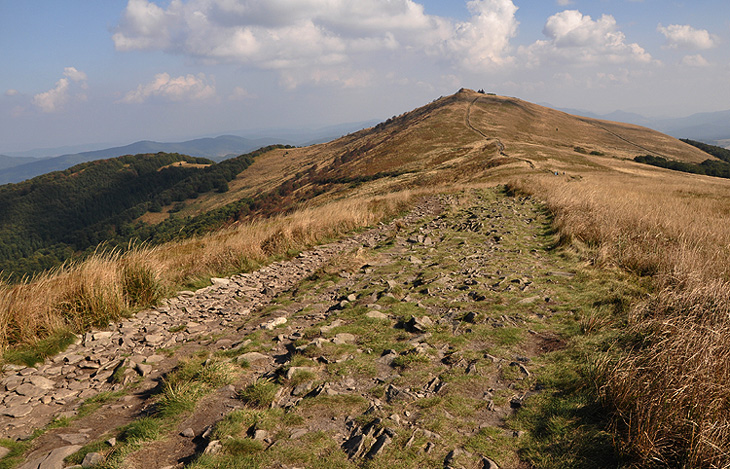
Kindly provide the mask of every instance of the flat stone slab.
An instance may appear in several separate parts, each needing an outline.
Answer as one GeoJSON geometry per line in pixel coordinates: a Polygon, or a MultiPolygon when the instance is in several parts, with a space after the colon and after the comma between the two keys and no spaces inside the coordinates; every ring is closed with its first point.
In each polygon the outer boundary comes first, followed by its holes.
{"type": "Polygon", "coordinates": [[[351,344],[355,342],[357,338],[353,334],[347,333],[337,333],[332,340],[333,343],[337,345],[351,344]]]}
{"type": "Polygon", "coordinates": [[[81,433],[76,434],[58,434],[58,437],[68,444],[73,445],[79,445],[85,443],[89,439],[88,435],[81,433]]]}
{"type": "Polygon", "coordinates": [[[379,311],[377,311],[373,310],[366,313],[366,317],[373,319],[384,320],[388,320],[389,316],[379,311]]]}
{"type": "Polygon", "coordinates": [[[239,360],[244,360],[252,365],[264,362],[268,362],[274,360],[270,356],[257,352],[249,352],[239,356],[239,360]]]}
{"type": "Polygon", "coordinates": [[[55,382],[47,378],[40,376],[33,376],[28,379],[33,385],[45,390],[49,390],[55,388],[55,382]]]}
{"type": "Polygon", "coordinates": [[[82,446],[75,445],[71,445],[54,449],[46,455],[28,462],[19,468],[17,469],[62,469],[65,467],[64,463],[64,459],[79,450],[82,446]]]}
{"type": "Polygon", "coordinates": [[[16,388],[15,392],[20,395],[24,396],[35,397],[45,394],[45,390],[30,383],[24,383],[16,388]]]}
{"type": "Polygon", "coordinates": [[[24,405],[19,405],[8,408],[2,411],[2,414],[14,418],[19,418],[23,417],[27,415],[32,411],[33,407],[29,405],[23,404],[24,405]]]}

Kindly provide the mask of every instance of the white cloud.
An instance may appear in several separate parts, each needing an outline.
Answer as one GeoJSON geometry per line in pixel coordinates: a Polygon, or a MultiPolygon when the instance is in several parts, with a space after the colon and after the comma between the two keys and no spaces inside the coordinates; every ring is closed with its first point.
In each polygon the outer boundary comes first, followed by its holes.
{"type": "Polygon", "coordinates": [[[609,73],[599,72],[596,76],[599,82],[603,82],[623,84],[628,84],[630,81],[630,74],[629,70],[625,69],[621,69],[618,73],[609,73]]]}
{"type": "Polygon", "coordinates": [[[85,82],[87,79],[87,75],[83,72],[78,70],[74,67],[66,67],[64,70],[64,76],[76,82],[85,82]]]}
{"type": "Polygon", "coordinates": [[[713,48],[718,44],[719,40],[717,36],[711,34],[706,30],[696,29],[688,25],[679,25],[675,24],[664,27],[660,23],[656,29],[666,37],[666,45],[670,48],[693,49],[697,49],[701,50],[713,48]]]}
{"type": "Polygon", "coordinates": [[[75,83],[84,90],[88,87],[86,83],[87,77],[85,73],[76,69],[75,67],[66,67],[64,70],[64,78],[59,79],[53,89],[35,95],[32,100],[33,104],[40,108],[43,112],[50,113],[58,111],[67,103],[72,100],[81,101],[85,100],[86,96],[82,93],[72,94],[72,85],[71,81],[75,83]]]}
{"type": "Polygon", "coordinates": [[[50,113],[57,111],[69,100],[69,80],[66,78],[62,78],[57,82],[55,87],[48,91],[35,95],[33,99],[33,103],[40,108],[43,112],[50,113]]]}
{"type": "Polygon", "coordinates": [[[561,6],[563,6],[572,5],[574,2],[574,0],[557,0],[557,4],[561,6]]]}
{"type": "Polygon", "coordinates": [[[509,63],[509,41],[516,33],[515,6],[511,0],[471,0],[467,4],[472,16],[466,21],[459,22],[425,13],[422,5],[412,0],[174,0],[164,9],[147,0],[129,0],[122,18],[113,35],[116,50],[160,50],[216,63],[237,63],[257,68],[287,71],[306,69],[304,76],[317,74],[318,70],[326,69],[330,75],[332,66],[364,68],[375,52],[418,54],[436,60],[445,60],[471,70],[489,70],[509,63]]]}
{"type": "Polygon", "coordinates": [[[711,65],[700,53],[695,55],[688,55],[682,58],[680,63],[683,65],[693,67],[707,67],[711,65]]]}
{"type": "Polygon", "coordinates": [[[140,103],[144,102],[150,98],[159,98],[170,101],[182,101],[203,100],[213,98],[216,93],[214,85],[208,83],[208,80],[204,74],[194,75],[190,74],[173,78],[167,73],[160,73],[155,76],[153,81],[149,83],[140,85],[134,90],[128,92],[120,101],[126,103],[140,103]]]}
{"type": "Polygon", "coordinates": [[[629,62],[648,63],[652,60],[651,55],[636,43],[627,43],[624,33],[618,30],[614,17],[610,15],[602,15],[599,19],[595,20],[577,10],[566,10],[548,18],[543,31],[548,40],[539,40],[527,47],[521,47],[519,51],[527,60],[530,65],[536,66],[546,62],[573,63],[584,65],[593,65],[603,63],[611,63],[615,64],[629,62]]]}
{"type": "Polygon", "coordinates": [[[129,0],[118,30],[125,32],[117,32],[113,37],[116,48],[123,51],[159,47],[167,47],[170,33],[166,26],[168,16],[164,10],[153,3],[142,0],[129,0]]]}
{"type": "Polygon", "coordinates": [[[19,91],[15,89],[9,89],[5,91],[5,96],[11,97],[19,95],[19,91]]]}
{"type": "Polygon", "coordinates": [[[509,41],[516,35],[518,23],[514,15],[518,9],[511,0],[474,0],[466,3],[472,15],[469,21],[456,24],[453,35],[447,41],[455,55],[460,58],[461,65],[468,70],[475,71],[486,71],[497,66],[505,65],[511,63],[513,59],[507,54],[509,49],[509,41]]]}

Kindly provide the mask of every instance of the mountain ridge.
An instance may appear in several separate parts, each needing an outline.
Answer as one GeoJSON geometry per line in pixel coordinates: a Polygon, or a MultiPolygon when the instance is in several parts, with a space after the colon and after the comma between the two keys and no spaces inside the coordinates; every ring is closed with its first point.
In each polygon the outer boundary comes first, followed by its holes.
{"type": "MultiPolygon", "coordinates": [[[[195,233],[244,218],[265,217],[306,204],[316,203],[363,186],[387,192],[390,187],[419,186],[450,179],[465,181],[482,178],[491,172],[536,170],[563,171],[578,164],[594,167],[605,166],[611,158],[629,160],[644,155],[695,164],[715,158],[690,145],[647,128],[574,116],[518,99],[463,90],[380,123],[329,142],[306,147],[269,147],[215,164],[208,160],[200,170],[185,159],[187,166],[168,170],[185,172],[154,189],[140,188],[140,194],[150,194],[150,200],[137,199],[102,218],[94,206],[94,189],[103,200],[108,178],[117,178],[122,170],[115,159],[96,160],[43,175],[22,183],[0,186],[7,213],[2,220],[7,244],[3,257],[6,263],[14,258],[20,273],[31,273],[35,264],[20,260],[38,257],[37,251],[46,250],[37,263],[44,269],[64,260],[61,256],[85,250],[99,242],[114,240],[114,245],[123,245],[136,235],[146,242],[163,242],[174,238],[174,233],[195,233]],[[37,197],[48,192],[68,201],[69,217],[57,226],[74,225],[60,230],[48,230],[47,217],[35,213],[43,208],[37,197]],[[74,185],[83,182],[87,199],[77,207],[71,203],[74,185]],[[10,229],[20,215],[36,221],[10,229]],[[85,180],[93,172],[107,176],[85,180]],[[186,223],[196,227],[193,231],[185,229],[186,223]],[[115,170],[101,170],[106,164],[115,170]],[[198,172],[207,176],[192,176],[198,172]]],[[[182,148],[224,152],[243,141],[239,138],[225,136],[164,146],[172,150],[182,148]]],[[[171,155],[180,160],[180,154],[159,152],[119,157],[134,168],[139,159],[171,155]]],[[[162,169],[144,164],[145,179],[154,180],[162,169]]],[[[123,174],[130,185],[138,184],[142,174],[123,174]]],[[[148,141],[122,148],[129,150],[151,147],[148,141]]],[[[75,157],[67,157],[63,163],[70,164],[75,157]]]]}
{"type": "Polygon", "coordinates": [[[546,103],[544,105],[567,113],[596,119],[613,121],[645,126],[670,135],[676,138],[687,138],[725,147],[730,146],[730,110],[721,111],[696,113],[689,116],[675,118],[649,117],[636,113],[617,110],[607,114],[599,114],[584,110],[569,108],[559,108],[546,103]]]}
{"type": "MultiPolygon", "coordinates": [[[[5,428],[6,465],[47,466],[63,452],[67,464],[137,467],[265,467],[412,468],[723,467],[730,464],[730,431],[730,410],[721,406],[730,394],[730,320],[728,312],[730,180],[639,164],[634,158],[642,155],[691,165],[714,160],[694,146],[646,127],[576,116],[515,98],[463,90],[336,140],[304,148],[273,147],[219,163],[162,153],[97,161],[0,188],[0,192],[54,203],[68,214],[51,221],[43,234],[54,233],[86,206],[104,213],[129,184],[159,192],[159,177],[176,176],[181,198],[158,192],[127,223],[110,223],[96,233],[129,234],[131,228],[170,224],[187,229],[211,213],[222,215],[211,231],[159,244],[142,236],[119,249],[106,248],[29,279],[0,284],[0,342],[8,348],[0,378],[6,390],[0,410],[0,428],[5,428]],[[88,190],[80,205],[70,206],[74,182],[88,190]]],[[[26,217],[32,210],[16,206],[16,213],[26,217]]]]}
{"type": "Polygon", "coordinates": [[[0,171],[0,184],[15,183],[54,171],[64,170],[81,163],[126,155],[156,153],[160,152],[185,154],[190,156],[207,158],[216,161],[222,161],[228,157],[243,154],[268,145],[277,143],[288,144],[279,139],[271,138],[248,139],[231,135],[223,135],[218,137],[195,139],[182,142],[164,143],[146,140],[140,141],[124,146],[41,159],[25,163],[20,157],[12,161],[21,163],[0,171]]]}

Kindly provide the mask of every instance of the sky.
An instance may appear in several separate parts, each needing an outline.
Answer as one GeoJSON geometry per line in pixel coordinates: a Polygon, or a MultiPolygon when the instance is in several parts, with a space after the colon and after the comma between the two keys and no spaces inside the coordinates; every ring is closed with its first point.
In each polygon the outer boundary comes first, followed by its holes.
{"type": "Polygon", "coordinates": [[[43,148],[90,144],[125,144],[140,140],[174,141],[230,133],[245,136],[266,129],[314,129],[341,123],[388,119],[466,87],[560,107],[585,110],[604,115],[618,109],[653,117],[682,117],[697,113],[730,109],[730,0],[157,0],[0,0],[0,154],[43,148]]]}

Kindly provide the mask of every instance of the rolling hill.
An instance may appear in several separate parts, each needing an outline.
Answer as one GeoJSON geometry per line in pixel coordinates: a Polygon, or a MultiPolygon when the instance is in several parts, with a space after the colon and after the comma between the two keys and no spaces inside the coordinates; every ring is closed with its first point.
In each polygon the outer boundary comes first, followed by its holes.
{"type": "MultiPolygon", "coordinates": [[[[633,125],[578,117],[516,99],[463,91],[374,126],[330,142],[302,148],[274,147],[215,164],[207,159],[204,169],[191,165],[160,169],[179,159],[188,164],[196,160],[176,154],[148,153],[86,163],[0,188],[3,249],[0,255],[0,269],[6,273],[27,274],[59,264],[71,255],[92,249],[102,241],[114,246],[125,246],[131,239],[157,243],[207,230],[241,219],[268,216],[306,204],[315,204],[361,190],[384,194],[396,188],[476,181],[503,168],[514,174],[537,170],[560,172],[580,168],[600,170],[614,160],[629,160],[638,155],[650,155],[684,163],[696,163],[715,158],[692,146],[652,130],[633,125]]],[[[195,148],[204,153],[228,151],[242,141],[221,137],[176,145],[141,142],[123,150],[158,148],[195,148]]],[[[103,151],[54,159],[68,163],[75,158],[103,157],[103,151]]]]}
{"type": "Polygon", "coordinates": [[[513,98],[487,95],[465,90],[454,95],[441,98],[423,107],[393,118],[374,127],[354,133],[328,143],[302,148],[276,150],[257,157],[253,165],[231,182],[229,192],[186,202],[183,214],[197,214],[244,197],[286,186],[297,186],[297,193],[304,198],[326,186],[341,190],[362,179],[369,179],[368,190],[386,192],[395,187],[415,187],[438,183],[478,180],[499,171],[500,166],[506,165],[506,171],[516,174],[532,170],[561,171],[582,168],[605,169],[617,160],[630,160],[639,155],[654,155],[681,162],[696,163],[715,158],[692,146],[650,129],[634,125],[578,117],[513,98]]]}
{"type": "Polygon", "coordinates": [[[0,171],[1,171],[21,165],[30,163],[35,162],[41,159],[36,158],[14,157],[4,155],[0,155],[0,171]]]}
{"type": "Polygon", "coordinates": [[[728,265],[730,180],[640,164],[635,157],[689,167],[725,164],[726,153],[709,148],[719,159],[690,144],[640,126],[575,116],[519,99],[464,90],[333,141],[302,148],[270,147],[218,163],[159,152],[93,162],[0,188],[0,214],[7,241],[28,247],[29,259],[85,249],[87,255],[32,278],[0,284],[0,344],[4,348],[0,418],[2,464],[44,467],[63,455],[65,463],[130,468],[177,467],[495,468],[728,467],[730,440],[730,290],[728,265]],[[101,239],[118,249],[90,252],[101,239]],[[147,244],[124,245],[137,237],[147,244]]]}
{"type": "Polygon", "coordinates": [[[206,158],[216,161],[221,161],[226,158],[246,153],[267,145],[288,142],[270,138],[249,139],[228,135],[211,138],[205,138],[175,143],[163,143],[151,141],[140,141],[124,146],[65,155],[49,158],[22,158],[0,159],[0,184],[15,183],[29,179],[50,172],[64,170],[81,163],[127,155],[156,153],[160,152],[185,154],[190,156],[206,158]],[[3,160],[11,164],[3,168],[3,160]]]}

